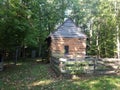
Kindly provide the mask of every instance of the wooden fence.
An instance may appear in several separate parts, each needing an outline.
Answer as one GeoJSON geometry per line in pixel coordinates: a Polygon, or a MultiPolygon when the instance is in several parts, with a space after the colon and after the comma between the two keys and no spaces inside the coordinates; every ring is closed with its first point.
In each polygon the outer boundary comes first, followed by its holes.
{"type": "Polygon", "coordinates": [[[61,75],[62,73],[62,75],[77,74],[86,74],[84,73],[90,74],[94,72],[95,71],[96,63],[95,59],[88,59],[90,60],[86,59],[78,59],[80,60],[75,59],[71,59],[61,58],[57,58],[52,56],[50,61],[51,67],[55,72],[57,75],[61,75]]]}
{"type": "Polygon", "coordinates": [[[96,70],[96,74],[119,74],[120,72],[120,59],[110,58],[105,58],[103,59],[98,59],[96,66],[97,66],[95,72],[96,70]]]}
{"type": "Polygon", "coordinates": [[[52,55],[50,62],[52,68],[58,76],[59,75],[65,75],[80,74],[93,74],[97,75],[95,74],[99,75],[108,74],[113,74],[120,73],[120,60],[118,59],[100,59],[94,58],[78,59],[79,60],[75,59],[59,58],[53,57],[52,55]]]}

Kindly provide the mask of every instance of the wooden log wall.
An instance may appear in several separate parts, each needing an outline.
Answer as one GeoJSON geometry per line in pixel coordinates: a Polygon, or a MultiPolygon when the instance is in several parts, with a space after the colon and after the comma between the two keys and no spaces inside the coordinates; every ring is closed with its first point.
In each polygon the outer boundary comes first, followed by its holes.
{"type": "Polygon", "coordinates": [[[72,38],[53,38],[52,40],[51,47],[51,51],[54,53],[64,53],[65,49],[64,51],[64,46],[67,46],[65,45],[69,46],[69,54],[72,55],[79,55],[81,57],[85,57],[86,53],[86,39],[72,38]]]}

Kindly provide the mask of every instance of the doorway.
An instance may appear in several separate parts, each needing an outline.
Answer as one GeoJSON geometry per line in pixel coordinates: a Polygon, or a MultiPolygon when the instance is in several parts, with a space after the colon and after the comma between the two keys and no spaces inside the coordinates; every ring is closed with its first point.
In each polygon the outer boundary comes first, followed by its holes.
{"type": "Polygon", "coordinates": [[[64,47],[64,54],[69,54],[69,46],[67,45],[65,46],[64,47]]]}

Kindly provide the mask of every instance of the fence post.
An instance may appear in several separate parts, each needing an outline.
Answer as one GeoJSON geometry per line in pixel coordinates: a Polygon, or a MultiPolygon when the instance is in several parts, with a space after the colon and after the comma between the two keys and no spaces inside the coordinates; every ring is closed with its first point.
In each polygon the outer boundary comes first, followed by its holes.
{"type": "Polygon", "coordinates": [[[97,59],[92,60],[94,61],[94,74],[96,70],[96,65],[97,59]]]}

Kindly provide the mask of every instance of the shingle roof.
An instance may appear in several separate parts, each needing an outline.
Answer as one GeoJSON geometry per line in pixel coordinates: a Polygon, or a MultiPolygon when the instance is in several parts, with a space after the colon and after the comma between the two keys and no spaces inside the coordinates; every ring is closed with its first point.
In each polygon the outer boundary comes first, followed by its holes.
{"type": "Polygon", "coordinates": [[[50,34],[52,35],[49,36],[58,37],[64,37],[71,38],[69,37],[80,38],[86,38],[86,36],[83,32],[82,34],[80,27],[79,29],[72,20],[72,18],[71,20],[70,18],[66,20],[62,25],[58,27],[56,31],[50,34]]]}

